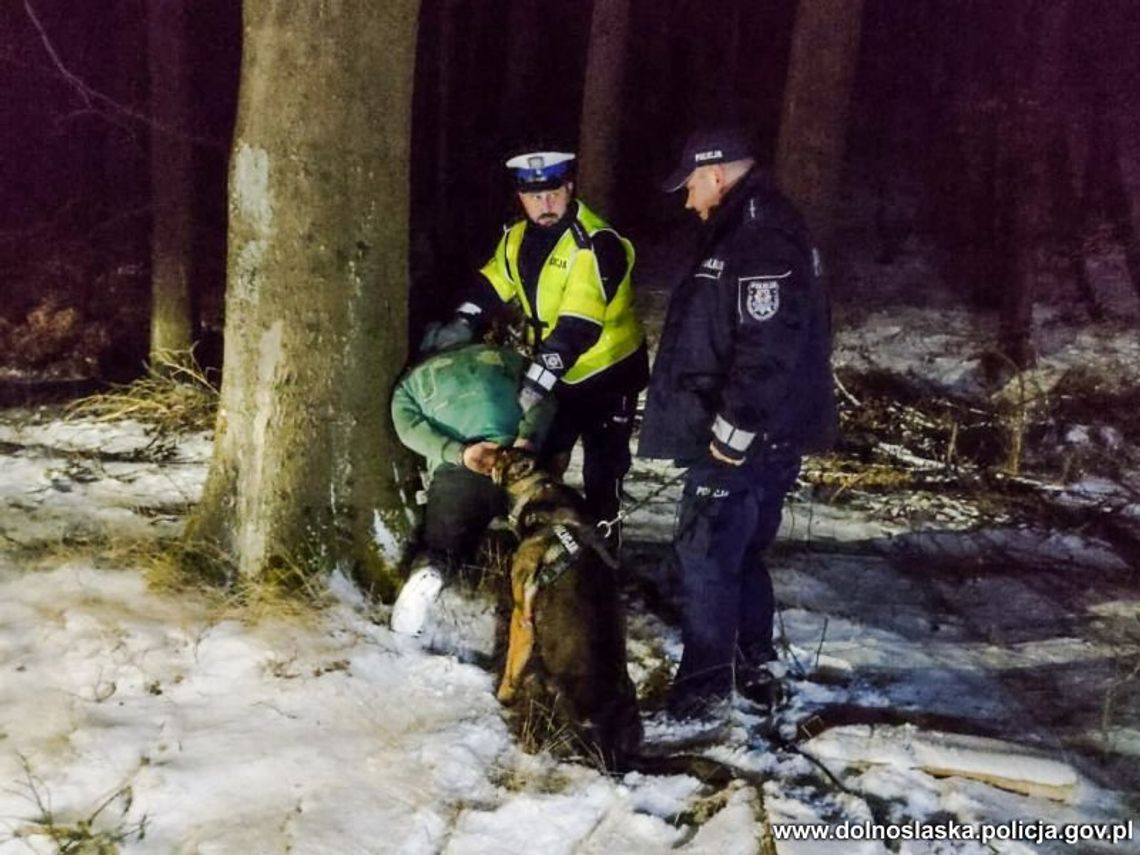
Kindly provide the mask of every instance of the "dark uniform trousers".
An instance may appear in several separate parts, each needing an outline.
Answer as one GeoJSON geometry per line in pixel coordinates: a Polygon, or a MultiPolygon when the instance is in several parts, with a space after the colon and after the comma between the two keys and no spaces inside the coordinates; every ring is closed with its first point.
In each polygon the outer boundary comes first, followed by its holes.
{"type": "Polygon", "coordinates": [[[596,520],[613,520],[620,508],[623,479],[631,465],[630,443],[637,403],[637,393],[595,397],[570,394],[559,396],[559,407],[544,456],[556,464],[555,458],[563,456],[567,459],[576,440],[580,437],[583,445],[583,484],[587,507],[596,520]]]}
{"type": "Polygon", "coordinates": [[[738,467],[718,463],[710,459],[695,465],[687,472],[678,517],[675,547],[681,577],[683,654],[673,688],[672,703],[728,696],[733,688],[733,666],[757,665],[776,658],[772,645],[774,598],[771,580],[762,555],[778,533],[785,496],[793,486],[800,467],[800,458],[787,452],[779,457],[750,460],[738,467]]]}
{"type": "Polygon", "coordinates": [[[560,383],[555,391],[558,406],[550,432],[543,447],[543,461],[554,467],[562,455],[566,460],[579,436],[583,446],[583,484],[587,507],[597,521],[612,521],[620,511],[623,480],[631,465],[632,457],[630,447],[639,392],[645,387],[648,373],[647,349],[643,344],[636,352],[615,366],[580,384],[574,385],[560,383]]]}

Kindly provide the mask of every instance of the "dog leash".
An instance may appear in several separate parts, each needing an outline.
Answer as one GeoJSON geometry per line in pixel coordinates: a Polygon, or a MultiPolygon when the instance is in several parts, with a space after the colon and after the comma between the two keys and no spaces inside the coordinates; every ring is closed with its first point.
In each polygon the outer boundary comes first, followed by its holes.
{"type": "Polygon", "coordinates": [[[682,479],[687,474],[687,470],[683,470],[668,479],[648,494],[629,507],[622,507],[612,519],[599,521],[596,526],[601,532],[603,538],[608,538],[616,525],[682,479]]]}

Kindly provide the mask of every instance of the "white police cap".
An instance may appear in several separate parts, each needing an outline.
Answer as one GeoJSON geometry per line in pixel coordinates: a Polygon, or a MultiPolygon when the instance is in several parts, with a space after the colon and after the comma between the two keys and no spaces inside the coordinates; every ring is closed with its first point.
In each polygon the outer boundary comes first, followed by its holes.
{"type": "Polygon", "coordinates": [[[520,190],[537,190],[554,189],[568,180],[572,172],[575,154],[565,152],[536,151],[515,155],[505,162],[506,167],[512,171],[516,184],[520,190]]]}

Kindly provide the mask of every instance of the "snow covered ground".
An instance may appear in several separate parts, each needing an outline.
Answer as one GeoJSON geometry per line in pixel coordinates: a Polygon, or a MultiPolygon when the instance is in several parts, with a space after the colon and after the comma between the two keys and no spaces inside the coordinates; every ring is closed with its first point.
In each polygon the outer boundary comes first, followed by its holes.
{"type": "MultiPolygon", "coordinates": [[[[333,578],[324,608],[261,617],[205,596],[149,590],[135,544],[170,537],[200,492],[209,453],[209,436],[187,436],[173,448],[155,449],[141,425],[61,420],[56,409],[0,412],[0,853],[462,853],[759,852],[919,853],[1140,852],[1137,801],[1140,778],[1140,603],[1136,555],[1092,529],[1034,523],[952,496],[814,489],[805,483],[792,503],[773,560],[789,698],[771,722],[736,707],[729,732],[706,753],[764,780],[759,790],[743,780],[717,792],[688,776],[609,775],[517,749],[493,692],[493,676],[473,662],[490,647],[491,608],[477,599],[449,595],[432,653],[386,629],[387,608],[363,600],[344,579],[333,578]],[[991,835],[991,840],[861,840],[865,823],[891,824],[891,835],[991,835]],[[784,823],[823,823],[841,842],[780,841],[784,823]],[[1066,833],[1077,842],[1032,839],[1066,833]],[[1097,844],[1094,834],[1131,837],[1097,844]]],[[[988,396],[975,319],[941,308],[873,312],[837,336],[840,369],[892,371],[951,394],[988,396]]],[[[650,703],[679,656],[679,633],[652,595],[670,590],[665,564],[677,491],[675,484],[635,509],[627,529],[631,672],[650,703]]],[[[1051,342],[1036,375],[1043,385],[1078,364],[1135,385],[1140,349],[1134,328],[1102,327],[1064,335],[1045,318],[1051,342]]],[[[1112,502],[1124,522],[1140,520],[1134,472],[1054,486],[1059,507],[1112,502]]],[[[637,503],[676,474],[666,466],[638,462],[627,488],[637,503]]],[[[1074,446],[1113,441],[1092,422],[1063,433],[1074,446]]]]}

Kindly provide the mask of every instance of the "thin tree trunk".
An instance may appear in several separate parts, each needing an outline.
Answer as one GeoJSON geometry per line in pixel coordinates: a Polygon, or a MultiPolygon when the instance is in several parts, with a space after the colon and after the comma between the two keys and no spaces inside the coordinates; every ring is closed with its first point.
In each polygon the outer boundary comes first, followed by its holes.
{"type": "Polygon", "coordinates": [[[1023,154],[1035,143],[1027,118],[1014,116],[1002,133],[1012,151],[1007,153],[1003,172],[1007,175],[1001,192],[1003,205],[1008,211],[1000,249],[1011,261],[1000,312],[999,329],[999,348],[1018,368],[1025,368],[1036,362],[1032,343],[1032,310],[1036,289],[1037,264],[1036,259],[1036,243],[1040,230],[1040,213],[1038,204],[1041,182],[1040,171],[1035,161],[1022,161],[1023,154]]]}
{"type": "Polygon", "coordinates": [[[442,214],[448,209],[447,190],[451,175],[452,141],[453,136],[451,122],[461,88],[462,80],[460,74],[459,47],[462,36],[460,32],[461,22],[459,0],[440,0],[438,14],[438,25],[439,42],[436,48],[437,83],[436,132],[435,151],[436,161],[434,202],[436,209],[435,233],[440,236],[449,232],[442,214]]]}
{"type": "MultiPolygon", "coordinates": [[[[1140,124],[1130,117],[1120,120],[1108,119],[1105,129],[1106,143],[1104,150],[1104,196],[1106,213],[1112,228],[1114,238],[1124,251],[1126,266],[1134,291],[1140,298],[1140,180],[1128,181],[1125,167],[1126,155],[1121,144],[1120,122],[1124,122],[1133,128],[1133,134],[1140,129],[1140,124]]],[[[1140,148],[1133,147],[1139,155],[1140,148]]]]}
{"type": "MultiPolygon", "coordinates": [[[[506,70],[500,105],[500,127],[509,135],[517,130],[520,124],[529,126],[537,112],[546,107],[542,99],[546,96],[535,91],[535,80],[538,76],[539,65],[549,61],[543,42],[542,17],[550,13],[541,0],[508,0],[506,27],[501,49],[506,51],[506,70]]],[[[518,139],[512,139],[512,143],[518,144],[518,139]]]]}
{"type": "Polygon", "coordinates": [[[997,236],[1000,214],[996,193],[997,184],[998,112],[992,58],[999,53],[981,34],[999,28],[989,22],[997,12],[985,9],[983,18],[971,17],[977,11],[950,0],[943,0],[928,12],[934,16],[927,26],[935,35],[960,29],[968,19],[977,23],[978,31],[971,40],[930,39],[927,53],[932,59],[932,83],[926,107],[929,112],[929,147],[925,157],[925,218],[931,231],[937,235],[939,263],[943,279],[976,309],[996,309],[1000,303],[1008,259],[999,252],[997,236]]]}
{"type": "Polygon", "coordinates": [[[1111,237],[1121,248],[1133,290],[1140,298],[1140,95],[1135,84],[1136,76],[1135,45],[1140,37],[1140,8],[1134,2],[1074,4],[1071,26],[1083,47],[1084,68],[1093,96],[1097,145],[1089,157],[1099,207],[1097,213],[1111,226],[1111,237]]]}
{"type": "Polygon", "coordinates": [[[150,166],[153,219],[152,234],[152,304],[150,332],[150,362],[155,366],[182,359],[189,352],[194,340],[191,294],[194,195],[191,144],[183,134],[189,130],[189,68],[187,60],[188,33],[186,0],[150,0],[148,14],[148,47],[151,113],[154,123],[150,132],[150,166]]]}
{"type": "Polygon", "coordinates": [[[735,2],[716,4],[700,0],[681,0],[679,14],[681,36],[675,43],[674,61],[678,63],[681,86],[680,102],[672,106],[684,120],[684,124],[689,130],[735,122],[741,118],[737,114],[741,106],[735,103],[734,90],[738,75],[737,34],[734,30],[735,2]]]}
{"type": "Polygon", "coordinates": [[[1013,27],[1022,53],[1004,90],[1007,128],[999,137],[1003,144],[1004,204],[1010,207],[1009,228],[1001,251],[1013,259],[1012,276],[1007,280],[999,327],[1001,348],[1018,367],[1028,367],[1036,360],[1032,340],[1032,313],[1040,267],[1037,260],[1038,248],[1048,220],[1048,173],[1047,148],[1059,120],[1053,113],[1055,101],[1062,96],[1062,68],[1067,16],[1066,4],[1048,0],[1027,0],[1014,10],[1013,27]]]}
{"type": "Polygon", "coordinates": [[[596,209],[611,217],[614,212],[614,180],[621,126],[623,82],[629,20],[629,0],[594,0],[585,75],[585,82],[579,139],[579,178],[581,195],[596,209]]]}
{"type": "Polygon", "coordinates": [[[818,240],[825,245],[829,242],[834,209],[843,160],[849,101],[858,54],[863,0],[799,0],[794,31],[777,148],[775,172],[777,183],[803,211],[818,240]]]}
{"type": "Polygon", "coordinates": [[[354,572],[389,596],[409,523],[400,474],[411,469],[390,425],[387,401],[406,354],[410,107],[418,0],[396,0],[382,5],[246,0],[241,88],[230,178],[230,220],[224,375],[213,459],[203,499],[188,528],[192,545],[221,551],[243,577],[278,578],[340,567],[354,572]]]}
{"type": "Polygon", "coordinates": [[[1094,290],[1089,270],[1086,245],[1093,231],[1095,218],[1092,213],[1095,207],[1087,168],[1081,181],[1077,177],[1075,145],[1069,134],[1088,129],[1075,121],[1073,131],[1058,127],[1049,154],[1049,203],[1053,213],[1054,227],[1052,233],[1063,259],[1063,265],[1091,319],[1098,322],[1104,319],[1104,311],[1094,290]]]}
{"type": "MultiPolygon", "coordinates": [[[[67,136],[85,152],[80,174],[64,181],[76,198],[85,200],[80,208],[94,216],[84,227],[91,230],[91,254],[83,253],[75,262],[88,261],[83,301],[84,313],[93,318],[106,313],[109,283],[114,282],[115,299],[123,304],[118,315],[123,322],[101,361],[100,372],[118,381],[136,378],[148,354],[148,284],[126,271],[146,262],[150,245],[148,200],[150,188],[145,127],[122,119],[109,109],[99,113],[99,120],[67,136]]],[[[146,0],[111,0],[100,5],[99,23],[61,8],[55,13],[58,23],[67,20],[72,37],[56,45],[65,64],[79,73],[84,82],[122,106],[146,111],[146,75],[140,72],[147,47],[146,0]]],[[[55,24],[48,34],[54,39],[55,24]]],[[[32,4],[39,11],[42,4],[32,4]]]]}

